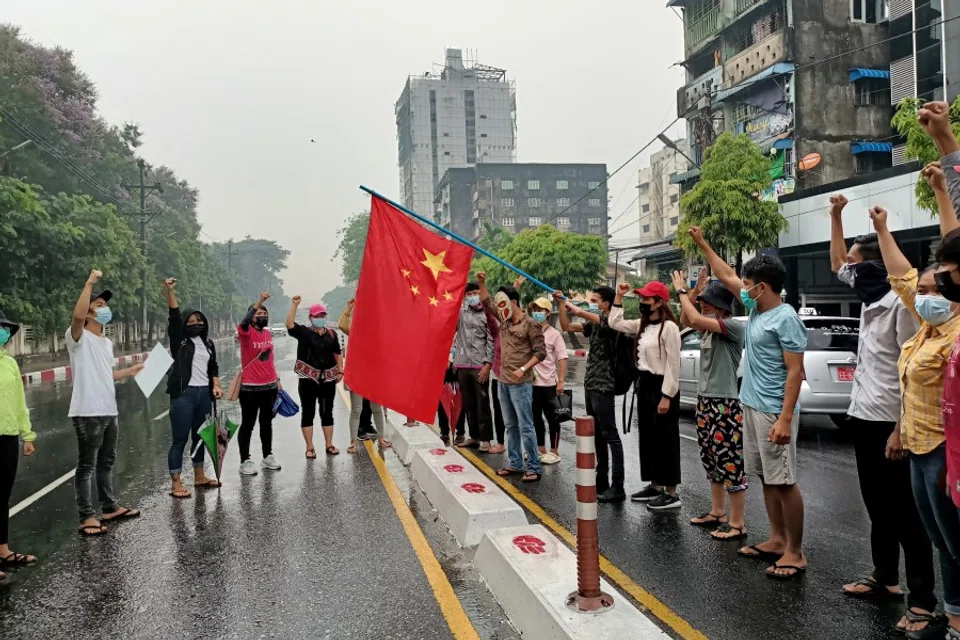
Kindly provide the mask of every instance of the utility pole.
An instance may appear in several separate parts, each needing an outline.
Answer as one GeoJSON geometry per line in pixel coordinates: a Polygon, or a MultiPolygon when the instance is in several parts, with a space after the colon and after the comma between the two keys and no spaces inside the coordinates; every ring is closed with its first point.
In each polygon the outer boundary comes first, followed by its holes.
{"type": "Polygon", "coordinates": [[[144,261],[141,271],[141,305],[142,309],[141,330],[141,345],[145,352],[149,347],[148,324],[147,283],[147,266],[146,262],[147,252],[147,240],[146,236],[147,224],[146,197],[148,193],[155,190],[162,193],[162,186],[158,183],[148,187],[145,182],[145,162],[141,158],[137,162],[139,169],[139,185],[121,185],[125,188],[139,191],[140,246],[144,261]]]}
{"type": "Polygon", "coordinates": [[[231,326],[235,326],[234,317],[234,309],[232,303],[234,285],[232,267],[232,249],[233,241],[232,238],[227,241],[227,261],[229,282],[228,295],[228,307],[231,326]]]}

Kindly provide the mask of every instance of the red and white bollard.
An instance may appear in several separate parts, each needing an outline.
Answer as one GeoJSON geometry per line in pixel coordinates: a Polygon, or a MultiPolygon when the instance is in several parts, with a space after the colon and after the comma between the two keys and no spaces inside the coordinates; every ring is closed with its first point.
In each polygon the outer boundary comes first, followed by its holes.
{"type": "Polygon", "coordinates": [[[596,483],[596,451],[594,435],[595,427],[593,417],[578,417],[576,421],[575,431],[576,437],[576,486],[577,508],[577,555],[578,589],[567,597],[567,606],[575,611],[601,613],[613,607],[614,603],[612,596],[601,591],[600,584],[598,514],[596,483]]]}

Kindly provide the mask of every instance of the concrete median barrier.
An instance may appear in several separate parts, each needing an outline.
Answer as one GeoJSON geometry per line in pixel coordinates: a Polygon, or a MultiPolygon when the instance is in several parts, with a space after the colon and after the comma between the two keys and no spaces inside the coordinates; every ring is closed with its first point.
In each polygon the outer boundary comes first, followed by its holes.
{"type": "MultiPolygon", "coordinates": [[[[617,595],[613,607],[592,613],[578,612],[567,605],[571,590],[577,585],[577,561],[574,553],[542,525],[527,525],[486,531],[481,540],[474,561],[489,588],[525,640],[555,640],[560,637],[588,640],[668,640],[668,636],[623,596],[617,595]]],[[[607,593],[617,593],[610,584],[601,579],[601,589],[607,593]]]]}
{"type": "Polygon", "coordinates": [[[527,521],[523,510],[498,487],[454,450],[440,446],[432,449],[420,449],[415,453],[411,467],[412,474],[461,547],[472,547],[477,545],[485,532],[495,529],[525,525],[527,521]]]}
{"type": "Polygon", "coordinates": [[[395,424],[388,419],[386,431],[386,437],[391,443],[394,450],[404,465],[410,466],[417,451],[423,449],[429,449],[443,446],[439,437],[428,427],[424,425],[418,425],[411,427],[395,424]]]}

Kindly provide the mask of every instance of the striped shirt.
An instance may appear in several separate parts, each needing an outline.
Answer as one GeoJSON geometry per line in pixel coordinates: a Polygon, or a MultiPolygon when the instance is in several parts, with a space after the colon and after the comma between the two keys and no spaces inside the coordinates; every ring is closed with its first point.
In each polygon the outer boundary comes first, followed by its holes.
{"type": "Polygon", "coordinates": [[[938,326],[933,326],[919,318],[915,309],[915,299],[917,295],[918,271],[914,268],[902,277],[889,277],[892,288],[920,323],[920,328],[917,334],[903,345],[898,364],[902,401],[900,429],[903,448],[917,455],[930,453],[945,441],[941,411],[946,369],[955,342],[960,334],[960,317],[956,316],[938,326]]]}

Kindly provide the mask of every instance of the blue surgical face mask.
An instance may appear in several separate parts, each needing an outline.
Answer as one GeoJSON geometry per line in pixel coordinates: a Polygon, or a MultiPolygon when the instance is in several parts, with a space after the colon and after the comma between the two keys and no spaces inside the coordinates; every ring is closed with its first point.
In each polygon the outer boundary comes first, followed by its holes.
{"type": "Polygon", "coordinates": [[[479,295],[470,295],[466,297],[466,302],[468,306],[478,306],[480,303],[480,299],[479,295]]]}
{"type": "Polygon", "coordinates": [[[9,340],[11,336],[11,330],[7,327],[0,327],[0,346],[4,346],[9,340]]]}
{"type": "Polygon", "coordinates": [[[313,327],[318,329],[322,329],[326,327],[327,322],[327,318],[323,317],[319,317],[315,318],[311,318],[310,320],[313,327]]]}
{"type": "Polygon", "coordinates": [[[915,308],[918,315],[925,321],[933,326],[938,326],[949,320],[953,314],[950,301],[943,297],[938,295],[917,295],[915,301],[915,308]]]}
{"type": "Polygon", "coordinates": [[[534,320],[538,323],[541,323],[545,322],[547,316],[546,312],[542,311],[534,311],[531,315],[534,320]]]}
{"type": "Polygon", "coordinates": [[[113,313],[109,307],[102,307],[97,309],[95,313],[95,318],[98,323],[105,326],[110,323],[113,317],[113,313]]]}
{"type": "Polygon", "coordinates": [[[599,311],[599,304],[597,303],[592,303],[592,302],[588,304],[588,310],[594,313],[598,313],[599,311]]]}
{"type": "Polygon", "coordinates": [[[750,291],[759,285],[756,285],[747,289],[741,289],[740,294],[740,298],[742,303],[747,310],[751,311],[757,308],[757,301],[750,296],[750,291]]]}

